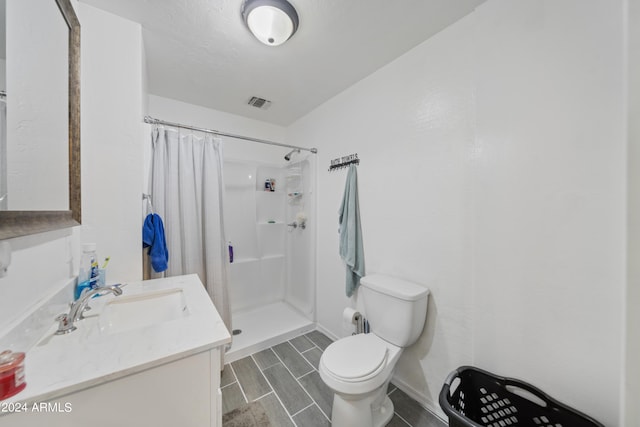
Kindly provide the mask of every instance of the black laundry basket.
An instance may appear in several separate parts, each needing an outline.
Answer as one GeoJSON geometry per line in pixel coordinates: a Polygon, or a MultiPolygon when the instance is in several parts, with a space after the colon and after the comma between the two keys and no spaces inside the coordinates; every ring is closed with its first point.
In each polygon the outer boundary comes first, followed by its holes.
{"type": "Polygon", "coordinates": [[[515,379],[496,376],[486,371],[470,366],[462,366],[451,373],[446,379],[439,396],[440,405],[449,418],[449,426],[456,427],[604,427],[601,423],[555,400],[537,388],[529,384],[515,379]]]}

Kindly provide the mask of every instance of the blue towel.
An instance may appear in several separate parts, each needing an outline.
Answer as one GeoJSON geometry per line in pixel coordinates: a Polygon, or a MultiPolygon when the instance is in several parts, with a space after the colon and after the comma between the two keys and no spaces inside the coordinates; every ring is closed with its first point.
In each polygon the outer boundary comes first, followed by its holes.
{"type": "Polygon", "coordinates": [[[356,166],[351,164],[348,171],[343,199],[339,212],[339,226],[340,240],[339,251],[341,258],[346,262],[346,294],[349,298],[360,284],[360,278],[364,276],[365,271],[364,264],[364,258],[357,189],[357,175],[356,166]]]}
{"type": "Polygon", "coordinates": [[[143,248],[149,247],[148,254],[151,260],[151,264],[155,272],[162,272],[168,269],[168,260],[169,256],[166,243],[163,223],[161,217],[157,214],[149,214],[144,221],[142,236],[143,244],[143,248]]]}

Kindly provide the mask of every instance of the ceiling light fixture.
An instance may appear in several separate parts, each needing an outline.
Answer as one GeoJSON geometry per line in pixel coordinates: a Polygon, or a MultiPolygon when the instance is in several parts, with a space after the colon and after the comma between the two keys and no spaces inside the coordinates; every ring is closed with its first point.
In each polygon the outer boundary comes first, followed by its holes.
{"type": "Polygon", "coordinates": [[[242,9],[242,15],[246,24],[255,37],[264,44],[271,46],[277,46],[288,40],[297,31],[299,20],[298,15],[294,7],[286,0],[245,0],[242,9]]]}

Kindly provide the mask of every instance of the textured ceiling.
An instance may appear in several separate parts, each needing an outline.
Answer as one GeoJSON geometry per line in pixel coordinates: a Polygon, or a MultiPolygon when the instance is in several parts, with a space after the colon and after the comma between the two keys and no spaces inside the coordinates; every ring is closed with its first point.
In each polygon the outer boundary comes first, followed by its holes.
{"type": "Polygon", "coordinates": [[[277,47],[266,46],[256,40],[245,26],[240,13],[242,0],[79,0],[85,3],[142,24],[147,65],[149,93],[281,125],[288,125],[353,84],[472,11],[482,0],[289,0],[298,11],[301,23],[297,32],[287,43],[277,47]],[[245,104],[252,95],[273,101],[269,110],[260,110],[245,104]]]}

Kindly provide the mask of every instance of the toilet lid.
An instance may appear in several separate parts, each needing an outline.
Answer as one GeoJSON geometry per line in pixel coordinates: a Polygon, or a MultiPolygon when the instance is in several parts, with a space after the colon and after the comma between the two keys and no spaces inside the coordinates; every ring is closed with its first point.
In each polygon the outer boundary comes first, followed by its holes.
{"type": "Polygon", "coordinates": [[[379,338],[373,334],[358,334],[337,341],[330,345],[325,351],[323,355],[324,366],[335,376],[347,380],[353,380],[368,376],[379,369],[386,360],[387,352],[387,348],[379,338]]]}

